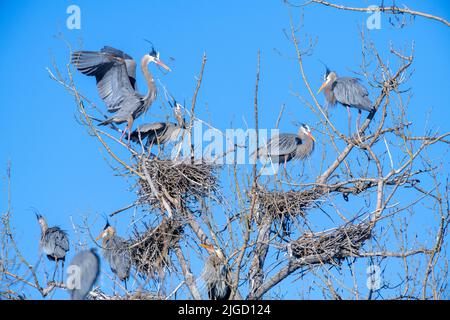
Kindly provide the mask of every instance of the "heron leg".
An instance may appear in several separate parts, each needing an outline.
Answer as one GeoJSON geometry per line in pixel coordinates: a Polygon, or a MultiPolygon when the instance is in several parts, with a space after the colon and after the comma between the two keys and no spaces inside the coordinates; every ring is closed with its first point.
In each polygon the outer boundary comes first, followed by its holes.
{"type": "Polygon", "coordinates": [[[64,268],[65,260],[61,260],[62,265],[61,276],[61,282],[64,283],[64,268]]]}
{"type": "Polygon", "coordinates": [[[120,137],[119,141],[123,141],[122,140],[125,135],[127,131],[127,129],[125,129],[122,133],[121,137],[120,137]]]}
{"type": "Polygon", "coordinates": [[[128,132],[128,145],[130,144],[131,136],[131,130],[133,125],[134,119],[133,117],[130,117],[129,121],[128,119],[128,124],[127,128],[128,132]]]}
{"type": "Polygon", "coordinates": [[[360,123],[361,113],[362,113],[360,109],[358,111],[358,116],[356,125],[357,127],[356,126],[357,132],[357,134],[360,141],[362,144],[362,141],[360,133],[360,123]]]}
{"type": "Polygon", "coordinates": [[[350,108],[349,106],[345,106],[347,107],[348,117],[348,127],[349,137],[351,137],[351,113],[350,108]]]}
{"type": "Polygon", "coordinates": [[[55,276],[57,271],[59,262],[57,258],[55,258],[55,262],[56,264],[53,275],[52,280],[53,281],[55,280],[55,276]]]}
{"type": "Polygon", "coordinates": [[[360,120],[362,111],[359,109],[358,110],[357,125],[356,123],[357,127],[358,132],[359,130],[360,124],[360,120]]]}

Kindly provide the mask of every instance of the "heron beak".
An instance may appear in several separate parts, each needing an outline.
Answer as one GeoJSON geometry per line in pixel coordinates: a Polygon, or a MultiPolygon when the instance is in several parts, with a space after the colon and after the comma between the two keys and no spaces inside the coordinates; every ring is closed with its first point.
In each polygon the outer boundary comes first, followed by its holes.
{"type": "Polygon", "coordinates": [[[318,95],[322,90],[325,86],[326,86],[328,82],[326,81],[324,82],[323,83],[319,89],[317,93],[318,95]]]}
{"type": "Polygon", "coordinates": [[[311,135],[313,134],[309,133],[309,137],[315,142],[316,142],[316,139],[311,135]]]}
{"type": "Polygon", "coordinates": [[[99,241],[98,240],[105,237],[106,235],[106,230],[102,232],[95,240],[95,241],[99,241]]]}
{"type": "Polygon", "coordinates": [[[211,245],[201,243],[200,246],[204,248],[210,252],[214,252],[215,251],[213,246],[211,245]]]}
{"type": "Polygon", "coordinates": [[[155,63],[163,68],[168,71],[171,71],[171,69],[165,64],[161,61],[159,60],[155,60],[155,63]]]}

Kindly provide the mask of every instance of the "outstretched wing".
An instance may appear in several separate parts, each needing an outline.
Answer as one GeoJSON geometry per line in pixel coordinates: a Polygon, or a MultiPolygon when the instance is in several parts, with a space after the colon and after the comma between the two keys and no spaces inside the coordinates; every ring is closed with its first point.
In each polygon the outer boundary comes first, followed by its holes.
{"type": "Polygon", "coordinates": [[[72,54],[71,61],[80,72],[89,76],[95,76],[97,81],[97,86],[99,94],[108,107],[108,112],[116,112],[120,110],[123,115],[132,115],[135,111],[139,109],[142,104],[142,98],[133,88],[129,79],[124,59],[105,52],[83,51],[77,51],[72,54]]]}
{"type": "Polygon", "coordinates": [[[343,77],[337,79],[334,85],[333,90],[336,100],[342,104],[354,107],[368,111],[372,111],[372,104],[369,98],[369,95],[367,90],[364,86],[360,84],[359,79],[355,78],[347,77],[343,77]]]}
{"type": "Polygon", "coordinates": [[[134,90],[135,89],[136,91],[136,63],[134,59],[129,55],[118,49],[114,48],[110,46],[104,46],[100,51],[104,53],[106,53],[116,57],[124,59],[127,71],[128,76],[131,84],[134,90]]]}

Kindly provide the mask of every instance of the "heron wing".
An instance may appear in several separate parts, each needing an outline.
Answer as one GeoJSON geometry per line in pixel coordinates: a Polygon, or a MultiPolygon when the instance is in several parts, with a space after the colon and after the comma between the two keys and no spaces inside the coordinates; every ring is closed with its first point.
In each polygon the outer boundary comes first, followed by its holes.
{"type": "Polygon", "coordinates": [[[295,153],[298,143],[302,141],[294,134],[280,134],[270,139],[268,145],[269,155],[274,156],[284,156],[289,155],[295,153]]]}
{"type": "Polygon", "coordinates": [[[162,122],[155,122],[153,123],[147,123],[140,126],[135,130],[132,132],[131,136],[131,140],[137,143],[139,142],[139,134],[140,136],[142,141],[146,138],[153,139],[153,137],[155,137],[166,128],[166,123],[162,122]]]}
{"type": "Polygon", "coordinates": [[[89,76],[95,76],[96,78],[99,95],[108,107],[108,112],[114,112],[121,111],[120,117],[126,118],[136,112],[142,106],[142,98],[134,89],[130,81],[125,61],[124,59],[105,52],[83,51],[73,52],[71,61],[80,72],[89,76]]]}
{"type": "Polygon", "coordinates": [[[279,163],[283,162],[288,161],[295,157],[297,145],[302,143],[302,142],[297,135],[288,133],[282,133],[271,138],[267,143],[267,145],[260,148],[258,154],[260,156],[266,157],[270,157],[273,161],[279,163]]]}
{"type": "Polygon", "coordinates": [[[370,111],[372,110],[372,106],[367,89],[360,83],[358,78],[343,77],[337,79],[334,84],[333,91],[337,101],[344,105],[345,105],[365,110],[370,111]]]}
{"type": "Polygon", "coordinates": [[[122,238],[117,236],[115,236],[106,242],[106,246],[105,250],[107,250],[105,257],[110,264],[111,270],[122,280],[128,278],[130,273],[131,265],[131,256],[130,252],[128,248],[128,242],[122,238]]]}
{"type": "Polygon", "coordinates": [[[60,259],[64,258],[67,251],[69,251],[69,243],[67,234],[58,227],[53,227],[46,230],[44,237],[44,252],[48,255],[60,259]]]}
{"type": "Polygon", "coordinates": [[[112,47],[110,46],[105,46],[99,51],[101,52],[109,54],[116,57],[124,59],[126,66],[127,71],[131,85],[136,91],[136,62],[131,56],[120,50],[112,47]]]}

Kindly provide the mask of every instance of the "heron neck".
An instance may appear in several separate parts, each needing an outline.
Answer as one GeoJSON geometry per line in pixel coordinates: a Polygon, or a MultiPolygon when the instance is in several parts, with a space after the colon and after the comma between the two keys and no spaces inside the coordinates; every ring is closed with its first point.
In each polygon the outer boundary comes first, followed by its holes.
{"type": "Polygon", "coordinates": [[[325,97],[326,95],[326,100],[330,106],[334,106],[336,103],[336,99],[334,94],[332,91],[332,87],[334,82],[329,84],[324,88],[325,97]]]}
{"type": "Polygon", "coordinates": [[[148,68],[149,58],[146,56],[144,56],[141,61],[141,68],[147,83],[148,88],[148,92],[144,98],[144,102],[147,106],[149,105],[155,100],[156,96],[156,86],[155,86],[153,77],[149,71],[148,68]]]}
{"type": "Polygon", "coordinates": [[[314,142],[310,137],[303,133],[299,133],[299,138],[300,138],[302,142],[301,147],[301,151],[297,149],[297,152],[299,152],[297,155],[300,159],[308,157],[310,155],[314,148],[314,142]]]}
{"type": "Polygon", "coordinates": [[[39,222],[41,229],[41,233],[43,234],[48,230],[48,226],[46,222],[45,221],[41,221],[39,222]]]}

